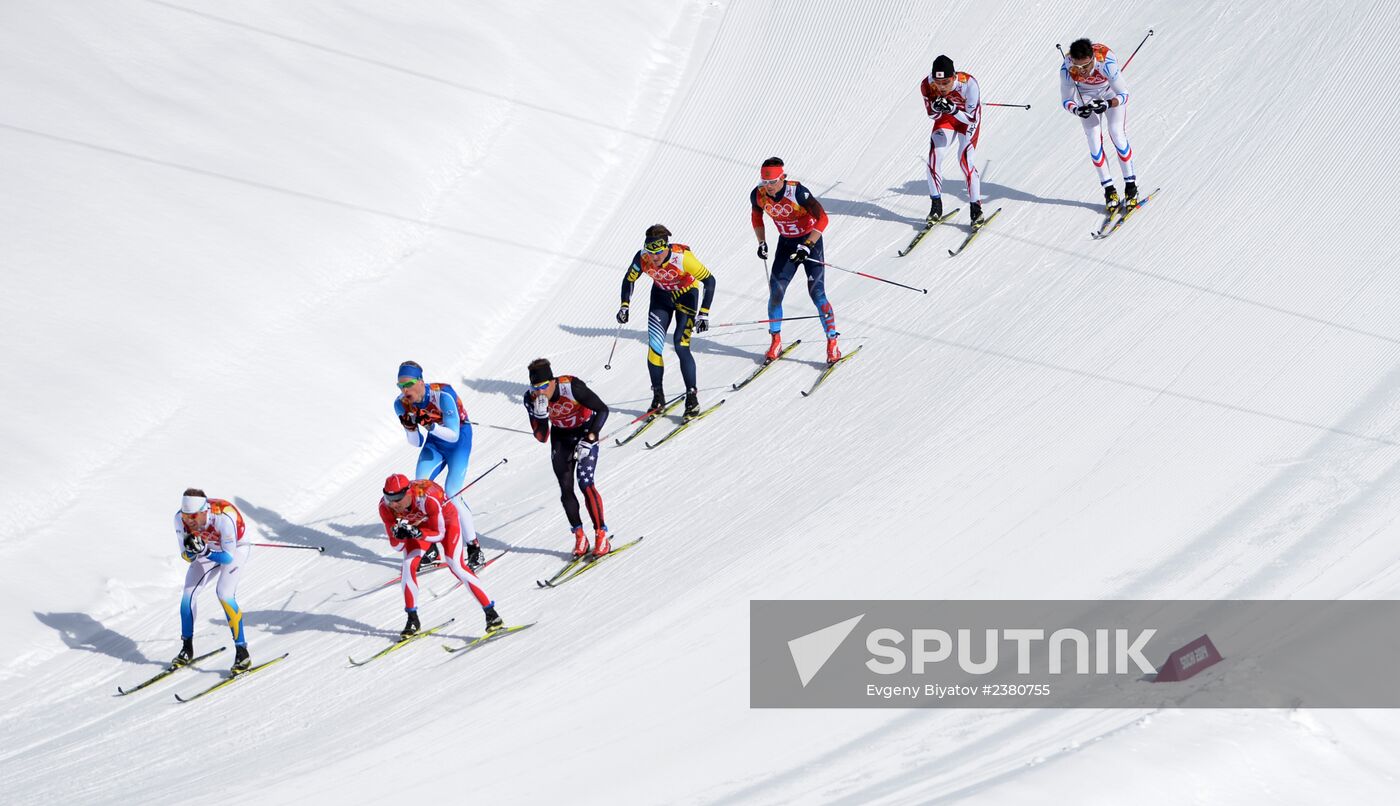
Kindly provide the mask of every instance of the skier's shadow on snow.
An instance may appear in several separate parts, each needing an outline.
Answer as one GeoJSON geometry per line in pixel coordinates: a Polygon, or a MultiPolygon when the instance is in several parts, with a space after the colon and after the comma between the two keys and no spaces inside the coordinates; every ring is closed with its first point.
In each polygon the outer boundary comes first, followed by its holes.
{"type": "Polygon", "coordinates": [[[473,391],[483,394],[499,394],[514,402],[519,403],[523,406],[524,393],[530,388],[526,383],[496,379],[470,378],[463,377],[462,383],[473,391]]]}
{"type": "MultiPolygon", "coordinates": [[[[984,199],[983,203],[984,207],[993,207],[1002,200],[1027,202],[1034,204],[1075,207],[1086,209],[1101,213],[1104,209],[1101,201],[1078,199],[1068,199],[1040,196],[1003,185],[983,181],[981,185],[984,199]]],[[[908,181],[901,186],[892,190],[905,195],[915,195],[928,198],[927,180],[908,181]]],[[[943,195],[952,197],[965,204],[968,198],[965,183],[945,183],[943,195]]],[[[919,220],[915,225],[922,228],[923,220],[919,220]]]]}
{"type": "Polygon", "coordinates": [[[234,503],[256,523],[263,535],[276,541],[301,546],[326,546],[325,554],[379,565],[398,566],[399,560],[385,557],[351,541],[316,529],[291,523],[272,510],[253,505],[245,499],[235,497],[234,503]]]}
{"type": "Polygon", "coordinates": [[[926,223],[924,219],[899,214],[870,201],[841,199],[825,197],[820,200],[825,210],[830,214],[860,218],[884,220],[906,224],[917,229],[922,227],[926,223]]]}
{"type": "Polygon", "coordinates": [[[107,628],[100,622],[85,613],[44,613],[33,611],[37,620],[58,632],[65,645],[72,648],[109,656],[125,662],[160,665],[164,663],[146,657],[140,650],[135,641],[107,628]]]}
{"type": "MultiPolygon", "coordinates": [[[[273,635],[286,635],[299,632],[314,631],[345,635],[360,635],[390,638],[397,638],[398,633],[372,626],[356,620],[329,613],[315,613],[281,609],[277,610],[245,612],[242,620],[245,625],[273,635]]],[[[209,620],[212,626],[225,627],[225,622],[218,618],[209,620]]]]}
{"type": "MultiPolygon", "coordinates": [[[[484,550],[489,551],[499,551],[509,549],[510,553],[555,555],[554,551],[549,549],[511,544],[501,539],[493,537],[484,532],[478,532],[478,538],[484,550]]],[[[502,523],[494,525],[490,531],[494,533],[499,533],[515,522],[523,520],[541,511],[543,508],[537,506],[516,516],[502,523]]]]}
{"type": "MultiPolygon", "coordinates": [[[[734,357],[756,362],[761,360],[763,356],[762,352],[752,352],[714,340],[707,334],[692,334],[691,349],[693,353],[734,357]]],[[[618,333],[617,328],[599,327],[583,327],[564,324],[559,324],[560,329],[571,335],[588,338],[593,337],[611,337],[618,333]]],[[[648,340],[646,329],[624,328],[622,337],[644,345],[648,340]]],[[[673,353],[672,331],[668,330],[666,337],[666,355],[673,353]]],[[[614,363],[623,360],[618,356],[614,356],[614,363]]],[[[646,320],[644,314],[640,319],[644,327],[646,320]]],[[[640,361],[642,357],[635,357],[640,361]]],[[[673,321],[672,328],[676,327],[673,321]]]]}
{"type": "Polygon", "coordinates": [[[332,522],[327,525],[335,529],[345,536],[365,538],[385,538],[384,528],[381,523],[367,524],[341,524],[332,522]]]}

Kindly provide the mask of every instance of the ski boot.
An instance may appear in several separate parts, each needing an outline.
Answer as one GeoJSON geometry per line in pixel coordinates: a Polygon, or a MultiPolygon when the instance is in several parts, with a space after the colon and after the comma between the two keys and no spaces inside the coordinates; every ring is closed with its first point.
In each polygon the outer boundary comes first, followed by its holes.
{"type": "Polygon", "coordinates": [[[838,346],[837,338],[840,334],[835,334],[827,338],[827,361],[829,365],[834,364],[842,358],[842,354],[838,346]]]}
{"type": "Polygon", "coordinates": [[[782,349],[781,333],[770,333],[771,337],[770,347],[765,355],[765,363],[771,362],[778,359],[782,349]]]}
{"type": "Polygon", "coordinates": [[[192,661],[194,654],[192,642],[192,638],[182,638],[182,649],[169,664],[170,669],[180,668],[187,665],[192,661]]]}
{"type": "Polygon", "coordinates": [[[596,529],[595,547],[593,551],[594,557],[600,557],[607,554],[611,551],[611,546],[606,527],[596,529]]]}
{"type": "Polygon", "coordinates": [[[483,608],[485,620],[485,629],[488,633],[500,629],[504,626],[503,620],[494,608],[494,601],[483,608]]]}
{"type": "Polygon", "coordinates": [[[1104,186],[1105,200],[1105,214],[1111,214],[1119,208],[1120,204],[1120,199],[1116,187],[1111,183],[1104,186]]]}
{"type": "Polygon", "coordinates": [[[971,226],[974,230],[980,227],[983,222],[983,216],[981,204],[978,202],[971,202],[970,207],[971,226]]]}
{"type": "Polygon", "coordinates": [[[700,414],[700,407],[698,399],[697,389],[689,388],[686,393],[683,419],[687,420],[695,417],[700,414]]]}
{"type": "Polygon", "coordinates": [[[418,615],[416,610],[408,611],[406,623],[400,634],[400,640],[406,640],[417,634],[421,627],[418,615]]]}
{"type": "Polygon", "coordinates": [[[654,388],[652,401],[648,410],[650,417],[654,417],[659,416],[666,405],[667,401],[662,388],[654,388]]]}
{"type": "Polygon", "coordinates": [[[235,645],[235,657],[230,672],[234,675],[248,671],[252,666],[249,652],[246,645],[235,645]]]}
{"type": "Polygon", "coordinates": [[[1135,181],[1125,181],[1124,198],[1125,209],[1132,209],[1138,206],[1138,189],[1135,181]]]}
{"type": "Polygon", "coordinates": [[[941,197],[931,197],[931,204],[929,213],[926,219],[926,226],[931,226],[935,224],[938,219],[942,217],[943,211],[941,197]]]}
{"type": "Polygon", "coordinates": [[[437,543],[432,543],[426,551],[420,562],[420,568],[425,569],[440,562],[439,548],[437,543]]]}
{"type": "Polygon", "coordinates": [[[473,570],[477,569],[483,564],[482,555],[482,550],[478,541],[473,541],[467,545],[467,564],[473,570]]]}
{"type": "Polygon", "coordinates": [[[575,558],[580,558],[587,555],[590,547],[588,539],[584,531],[583,527],[580,525],[573,528],[573,535],[576,541],[572,556],[575,558]]]}

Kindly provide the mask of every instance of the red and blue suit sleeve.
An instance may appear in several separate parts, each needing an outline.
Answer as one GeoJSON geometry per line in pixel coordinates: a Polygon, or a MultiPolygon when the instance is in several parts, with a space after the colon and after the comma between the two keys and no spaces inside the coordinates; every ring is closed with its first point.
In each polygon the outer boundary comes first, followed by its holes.
{"type": "Polygon", "coordinates": [[[751,225],[756,228],[764,226],[763,211],[757,202],[757,198],[758,188],[756,187],[750,191],[751,215],[751,225]]]}
{"type": "Polygon", "coordinates": [[[798,182],[794,195],[795,200],[805,209],[816,212],[815,218],[814,229],[824,232],[829,220],[823,205],[804,185],[798,182]]]}
{"type": "Polygon", "coordinates": [[[600,433],[609,413],[608,407],[594,391],[587,387],[581,379],[574,378],[571,384],[573,396],[578,402],[591,410],[593,414],[585,426],[588,431],[596,434],[600,433]]]}

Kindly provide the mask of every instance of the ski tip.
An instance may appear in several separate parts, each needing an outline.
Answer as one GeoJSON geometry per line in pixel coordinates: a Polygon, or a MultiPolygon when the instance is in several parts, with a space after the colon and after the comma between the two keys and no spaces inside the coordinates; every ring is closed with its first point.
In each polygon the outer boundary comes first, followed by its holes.
{"type": "Polygon", "coordinates": [[[955,257],[957,253],[953,250],[948,250],[948,253],[949,257],[955,257]]]}

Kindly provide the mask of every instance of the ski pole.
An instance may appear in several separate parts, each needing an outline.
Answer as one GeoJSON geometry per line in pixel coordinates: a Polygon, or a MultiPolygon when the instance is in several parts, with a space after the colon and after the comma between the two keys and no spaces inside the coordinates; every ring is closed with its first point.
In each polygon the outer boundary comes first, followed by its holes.
{"type": "Polygon", "coordinates": [[[768,260],[766,256],[762,258],[765,276],[765,283],[771,282],[771,276],[769,272],[768,265],[768,260]]]}
{"type": "Polygon", "coordinates": [[[620,337],[620,333],[623,327],[623,323],[619,323],[609,355],[607,362],[605,365],[605,370],[610,370],[611,366],[611,361],[614,355],[617,344],[620,337]]]}
{"type": "Polygon", "coordinates": [[[724,323],[711,325],[710,329],[724,327],[792,321],[817,318],[822,318],[818,315],[805,315],[807,316],[786,317],[755,320],[749,321],[724,323]]]}
{"type": "Polygon", "coordinates": [[[322,553],[326,550],[324,546],[310,546],[296,545],[277,543],[270,543],[258,542],[252,544],[253,546],[311,550],[315,550],[322,553]]]}
{"type": "Polygon", "coordinates": [[[833,264],[815,260],[808,258],[808,261],[830,268],[886,283],[910,290],[926,294],[928,293],[927,288],[919,288],[907,285],[871,274],[838,266],[833,264]]]}
{"type": "Polygon", "coordinates": [[[981,105],[992,107],[1023,108],[1022,109],[1028,110],[1032,107],[1028,104],[1015,104],[999,103],[985,102],[981,105]]]}
{"type": "MultiPolygon", "coordinates": [[[[1071,81],[1074,87],[1076,96],[1081,107],[1084,105],[1083,99],[1079,89],[1078,81],[1074,80],[1073,75],[1071,75],[1071,81]]],[[[1055,47],[1056,47],[1062,57],[1062,60],[1068,60],[1067,56],[1059,43],[1056,43],[1055,47]]]]}
{"type": "Polygon", "coordinates": [[[487,475],[502,465],[508,463],[508,458],[502,458],[501,460],[467,484],[461,489],[449,496],[449,500],[454,499],[459,495],[463,493],[487,475]]]}
{"type": "Polygon", "coordinates": [[[485,424],[475,421],[469,421],[474,426],[486,427],[499,430],[503,430],[516,433],[528,434],[532,434],[532,432],[521,429],[507,427],[490,424],[485,424]]]}
{"type": "Polygon", "coordinates": [[[1123,66],[1123,70],[1129,65],[1136,54],[1147,41],[1154,33],[1153,29],[1149,29],[1147,34],[1135,49],[1123,66]]]}

